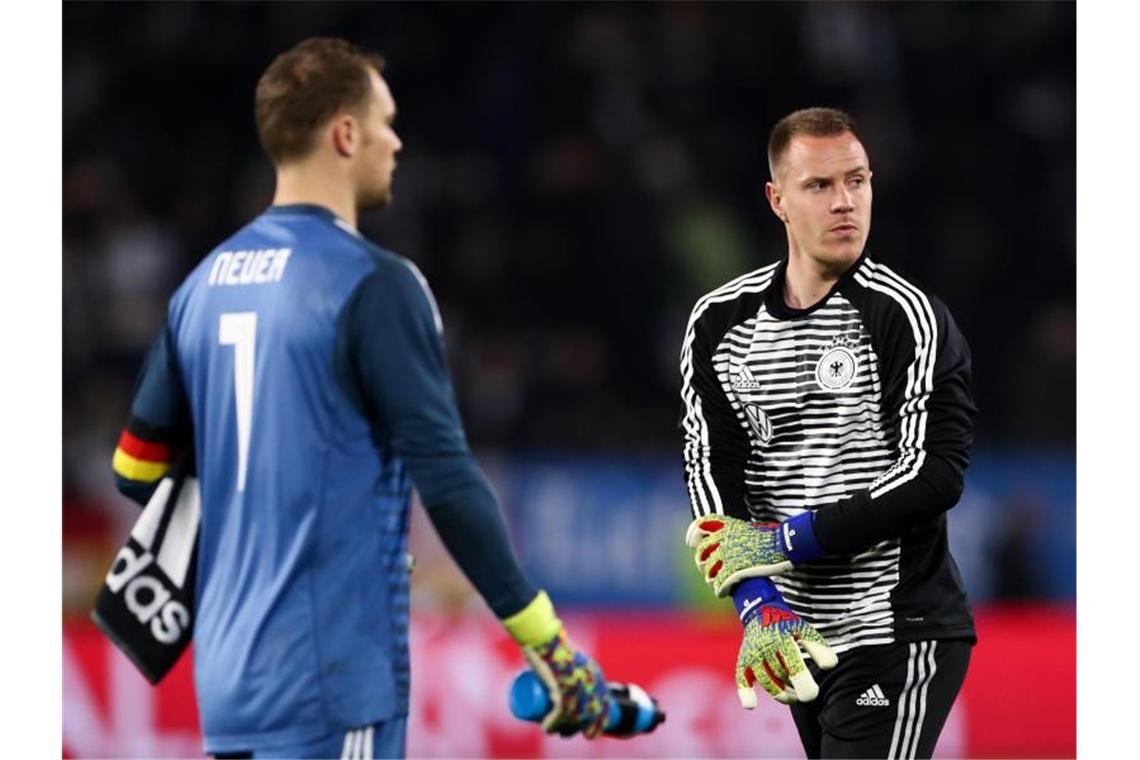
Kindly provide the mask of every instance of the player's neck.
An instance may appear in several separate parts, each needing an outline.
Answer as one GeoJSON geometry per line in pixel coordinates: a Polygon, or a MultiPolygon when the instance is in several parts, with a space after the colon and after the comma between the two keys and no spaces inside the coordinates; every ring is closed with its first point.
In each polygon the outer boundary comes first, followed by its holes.
{"type": "Polygon", "coordinates": [[[814,260],[804,253],[793,248],[789,253],[784,285],[784,298],[786,305],[794,309],[806,309],[813,306],[826,296],[843,273],[814,260]]]}
{"type": "Polygon", "coordinates": [[[310,204],[321,206],[330,210],[340,219],[355,230],[357,223],[357,212],[355,195],[350,185],[339,178],[333,177],[318,167],[303,165],[294,165],[278,169],[273,205],[310,204]]]}

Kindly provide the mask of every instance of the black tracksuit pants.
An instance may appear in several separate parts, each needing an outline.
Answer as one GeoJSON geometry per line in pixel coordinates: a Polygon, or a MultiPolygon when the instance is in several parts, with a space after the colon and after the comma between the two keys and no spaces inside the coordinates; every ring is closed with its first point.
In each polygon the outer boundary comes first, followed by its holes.
{"type": "Polygon", "coordinates": [[[812,662],[807,663],[820,689],[819,696],[813,702],[792,704],[792,713],[808,758],[930,758],[947,716],[964,680],[972,647],[969,640],[931,640],[862,647],[840,654],[838,665],[830,671],[822,671],[812,662]]]}

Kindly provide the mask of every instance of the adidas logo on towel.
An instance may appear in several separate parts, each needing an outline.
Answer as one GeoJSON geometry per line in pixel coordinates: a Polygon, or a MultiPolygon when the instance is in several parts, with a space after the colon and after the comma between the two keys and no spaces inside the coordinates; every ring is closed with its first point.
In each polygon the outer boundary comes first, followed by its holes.
{"type": "Polygon", "coordinates": [[[863,693],[856,701],[857,706],[889,706],[890,702],[885,696],[878,684],[875,685],[863,693]]]}

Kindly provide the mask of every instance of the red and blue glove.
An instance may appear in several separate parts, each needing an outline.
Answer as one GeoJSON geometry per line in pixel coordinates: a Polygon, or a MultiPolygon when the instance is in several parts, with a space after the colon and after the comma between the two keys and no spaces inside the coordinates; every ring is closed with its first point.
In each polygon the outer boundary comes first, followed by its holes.
{"type": "Polygon", "coordinates": [[[837,663],[837,656],[816,629],[788,607],[772,581],[766,578],[750,578],[737,585],[733,593],[733,599],[744,630],[735,673],[738,696],[743,707],[753,710],[757,704],[754,686],[758,682],[774,699],[783,704],[812,701],[817,697],[819,689],[801,654],[801,647],[823,669],[833,668],[837,663]]]}

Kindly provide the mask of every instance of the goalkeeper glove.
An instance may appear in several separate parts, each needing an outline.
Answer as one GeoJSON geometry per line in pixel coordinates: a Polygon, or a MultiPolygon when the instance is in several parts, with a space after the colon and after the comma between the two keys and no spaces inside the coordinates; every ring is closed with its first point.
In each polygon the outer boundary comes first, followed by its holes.
{"type": "Polygon", "coordinates": [[[610,696],[601,670],[597,663],[571,645],[560,621],[556,616],[550,598],[541,590],[533,601],[521,611],[503,621],[504,626],[520,646],[529,665],[545,686],[550,698],[551,708],[542,721],[543,731],[568,736],[580,731],[591,740],[601,733],[609,707],[610,696]]]}
{"type": "Polygon", "coordinates": [[[707,584],[721,597],[727,595],[735,584],[747,578],[778,575],[801,563],[815,559],[823,555],[813,529],[813,512],[805,512],[783,523],[756,523],[721,515],[698,518],[691,523],[686,534],[686,543],[696,550],[695,560],[707,584]]]}
{"type": "Polygon", "coordinates": [[[801,646],[822,669],[832,669],[837,663],[837,656],[813,626],[789,609],[772,581],[766,578],[754,578],[741,583],[732,594],[744,631],[735,672],[739,700],[745,709],[754,709],[758,703],[753,686],[757,682],[781,704],[812,701],[817,697],[819,689],[800,652],[801,646]]]}

